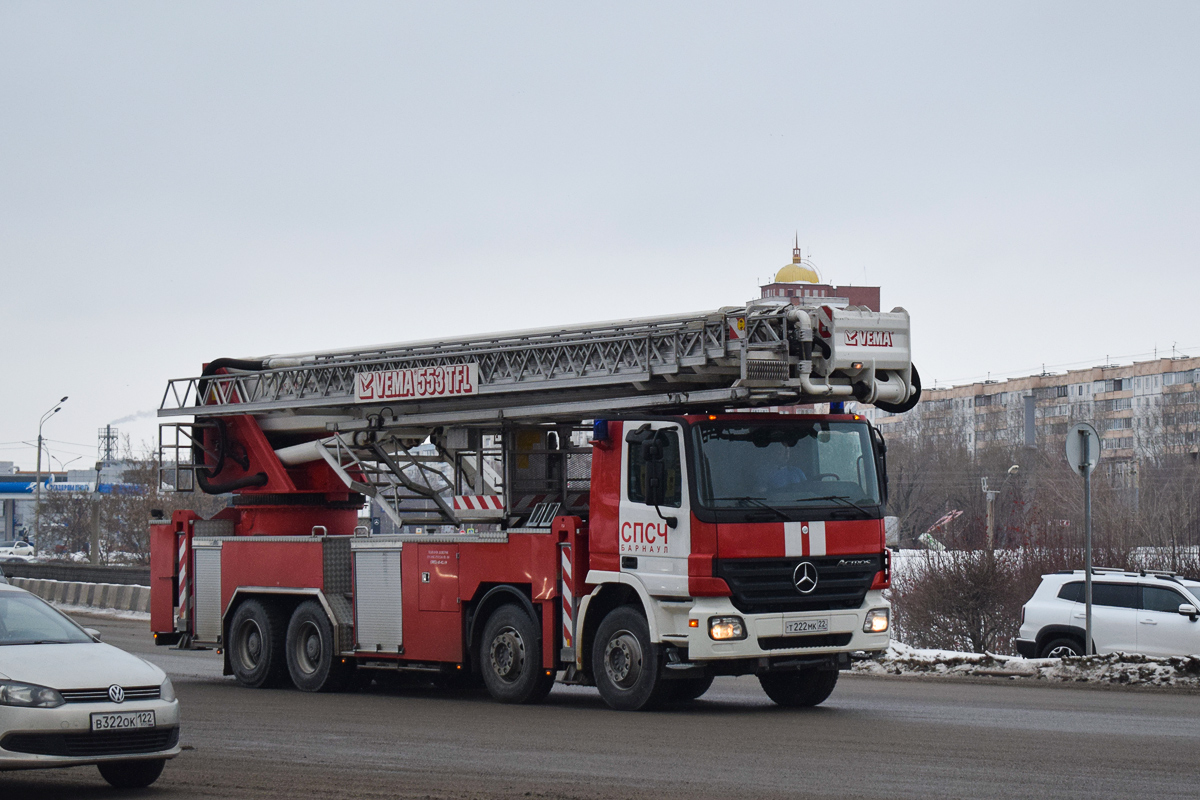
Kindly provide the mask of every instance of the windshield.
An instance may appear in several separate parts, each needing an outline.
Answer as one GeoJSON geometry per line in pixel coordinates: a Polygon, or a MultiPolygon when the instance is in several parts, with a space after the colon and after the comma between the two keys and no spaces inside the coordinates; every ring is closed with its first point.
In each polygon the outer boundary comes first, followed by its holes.
{"type": "Polygon", "coordinates": [[[701,423],[694,427],[698,465],[697,491],[701,504],[713,509],[758,507],[783,508],[807,508],[817,506],[879,506],[879,488],[868,427],[865,423],[837,422],[772,422],[718,422],[701,423]]]}
{"type": "Polygon", "coordinates": [[[73,643],[94,641],[78,625],[35,596],[11,591],[0,592],[0,646],[42,643],[73,643]]]}

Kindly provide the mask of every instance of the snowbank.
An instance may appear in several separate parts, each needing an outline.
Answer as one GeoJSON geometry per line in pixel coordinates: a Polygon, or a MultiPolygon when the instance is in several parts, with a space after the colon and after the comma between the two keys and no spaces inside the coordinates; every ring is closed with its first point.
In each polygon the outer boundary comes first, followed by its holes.
{"type": "Polygon", "coordinates": [[[855,663],[852,670],[861,674],[971,676],[1024,678],[1057,682],[1081,682],[1130,685],[1172,686],[1200,688],[1200,655],[1157,658],[1135,654],[1116,653],[1105,655],[1059,659],[1025,659],[1021,657],[936,650],[921,650],[894,641],[882,659],[855,663]]]}

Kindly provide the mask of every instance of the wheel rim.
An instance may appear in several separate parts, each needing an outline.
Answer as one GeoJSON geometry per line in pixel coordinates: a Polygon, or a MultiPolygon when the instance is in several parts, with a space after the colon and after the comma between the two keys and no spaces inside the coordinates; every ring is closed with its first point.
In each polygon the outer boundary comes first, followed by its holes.
{"type": "Polygon", "coordinates": [[[1074,649],[1074,648],[1068,645],[1061,645],[1051,649],[1048,654],[1048,658],[1054,658],[1075,657],[1079,655],[1074,649]]]}
{"type": "Polygon", "coordinates": [[[255,619],[246,619],[241,624],[237,632],[237,659],[245,671],[253,671],[258,667],[262,658],[264,637],[261,627],[255,619]]]}
{"type": "Polygon", "coordinates": [[[643,666],[643,654],[641,646],[636,636],[627,630],[622,630],[615,633],[606,645],[604,657],[604,667],[609,680],[619,688],[628,689],[635,685],[641,677],[643,666]]]}
{"type": "Polygon", "coordinates": [[[293,647],[293,658],[299,670],[308,676],[318,671],[322,662],[324,649],[322,636],[319,627],[311,621],[305,621],[298,628],[293,647]]]}
{"type": "Polygon", "coordinates": [[[519,632],[509,625],[498,632],[492,641],[490,648],[490,662],[493,673],[499,678],[507,683],[515,683],[520,677],[524,667],[526,651],[524,642],[519,632]]]}

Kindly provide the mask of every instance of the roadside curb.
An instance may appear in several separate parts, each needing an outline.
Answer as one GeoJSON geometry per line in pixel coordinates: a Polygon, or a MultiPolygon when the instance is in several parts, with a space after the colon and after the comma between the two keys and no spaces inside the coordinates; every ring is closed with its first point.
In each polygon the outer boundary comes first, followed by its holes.
{"type": "Polygon", "coordinates": [[[150,588],[145,586],[122,584],[71,582],[44,579],[10,578],[9,582],[13,585],[26,590],[50,602],[65,605],[148,613],[150,609],[150,588]]]}

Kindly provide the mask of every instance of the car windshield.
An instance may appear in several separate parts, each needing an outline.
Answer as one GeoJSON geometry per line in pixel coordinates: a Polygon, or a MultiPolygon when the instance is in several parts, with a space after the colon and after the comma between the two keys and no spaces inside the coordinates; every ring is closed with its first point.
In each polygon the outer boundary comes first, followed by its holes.
{"type": "Polygon", "coordinates": [[[10,591],[0,592],[0,646],[51,643],[73,643],[92,642],[91,637],[72,621],[40,599],[32,595],[10,591]]]}
{"type": "Polygon", "coordinates": [[[696,424],[694,429],[698,466],[697,490],[700,502],[710,508],[804,508],[822,506],[876,506],[880,504],[879,487],[868,426],[864,423],[842,422],[718,422],[696,424]]]}

